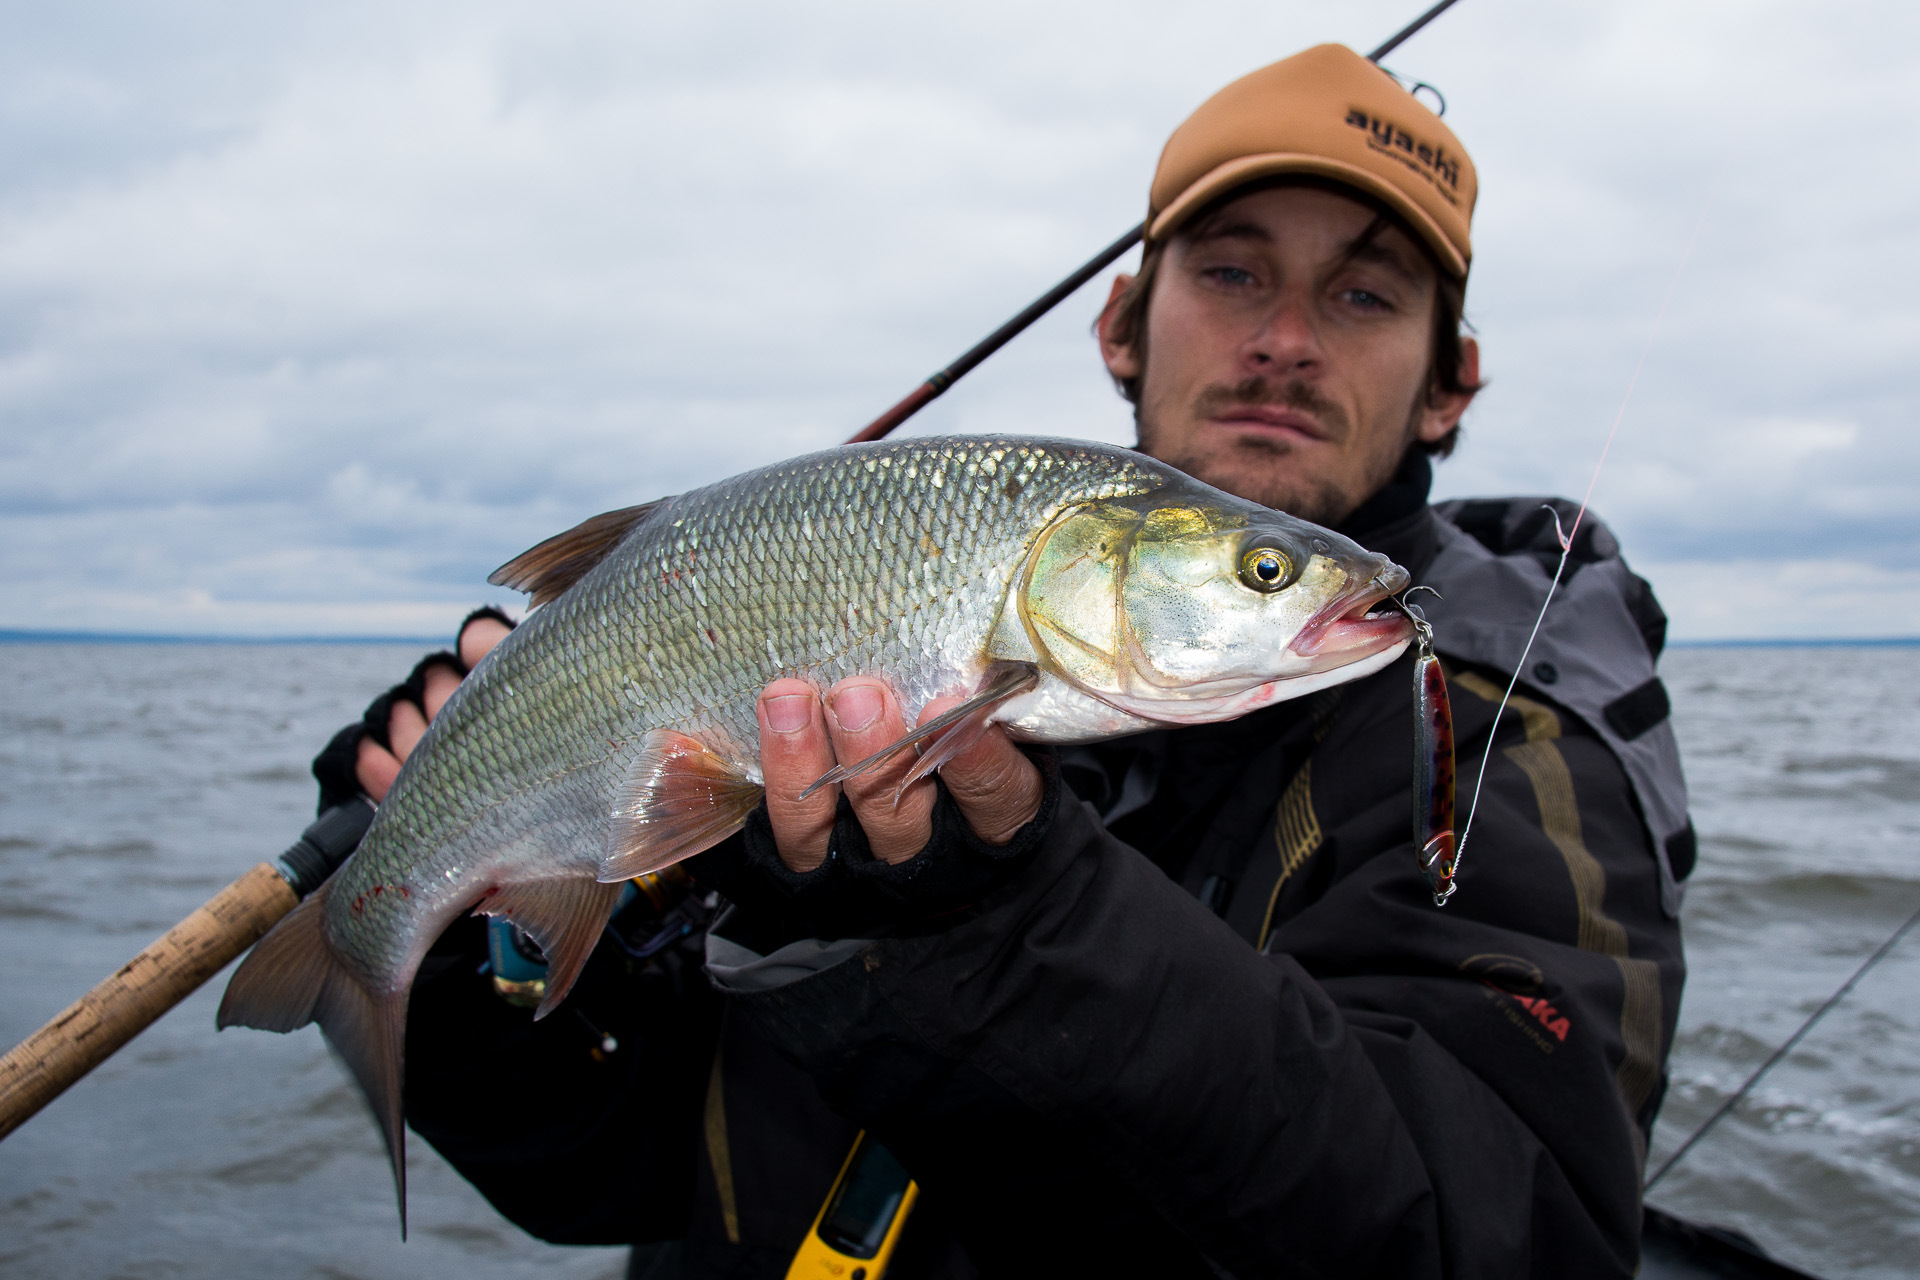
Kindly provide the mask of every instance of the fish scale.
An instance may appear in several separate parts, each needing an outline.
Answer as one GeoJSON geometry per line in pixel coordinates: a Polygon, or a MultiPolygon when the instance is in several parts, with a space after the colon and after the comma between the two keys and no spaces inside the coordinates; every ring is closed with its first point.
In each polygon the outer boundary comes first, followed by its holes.
{"type": "Polygon", "coordinates": [[[932,698],[972,692],[950,734],[929,727],[919,767],[933,769],[989,717],[1027,741],[1083,742],[1165,724],[1217,721],[1380,668],[1406,645],[1405,621],[1364,617],[1368,605],[1405,585],[1404,571],[1334,534],[1210,488],[1139,453],[1090,443],[1009,438],[926,438],[844,447],[762,469],[653,505],[600,515],[516,558],[494,579],[530,590],[538,607],[459,685],[404,763],[356,854],[258,944],[231,980],[218,1021],[284,1031],[318,1020],[369,1096],[387,1141],[405,1213],[400,1067],[407,992],[426,950],[450,921],[469,908],[508,918],[534,936],[550,961],[541,1017],[562,999],[596,942],[623,880],[700,851],[739,827],[760,797],[756,697],[770,679],[797,676],[821,690],[848,676],[871,673],[891,682],[909,724],[932,698]]]}
{"type": "Polygon", "coordinates": [[[755,698],[768,679],[795,675],[824,688],[851,674],[882,671],[892,678],[910,720],[931,697],[963,691],[980,674],[982,645],[998,614],[1010,571],[1034,532],[1065,506],[1155,489],[1165,474],[1137,455],[1083,446],[973,439],[901,443],[815,455],[681,496],[558,601],[536,611],[449,701],[394,787],[411,821],[392,823],[389,804],[342,876],[328,925],[344,951],[373,971],[399,962],[408,919],[432,908],[412,897],[370,900],[375,888],[397,882],[464,885],[487,873],[493,805],[551,791],[552,807],[538,811],[559,860],[594,867],[606,848],[610,818],[606,802],[651,728],[677,727],[751,764],[758,756],[755,698]],[[853,580],[871,584],[856,624],[843,622],[836,589],[853,580]],[[639,655],[647,647],[666,650],[677,679],[662,681],[639,655]],[[998,479],[1002,458],[1014,459],[1021,486],[975,483],[983,474],[998,479]],[[769,644],[786,660],[775,669],[734,656],[765,653],[769,644]],[[964,499],[911,502],[922,486],[964,499]],[[824,509],[824,535],[806,536],[804,525],[824,509]],[[584,642],[605,633],[614,618],[614,644],[584,642]],[[642,705],[620,695],[623,688],[641,690],[642,705]]]}

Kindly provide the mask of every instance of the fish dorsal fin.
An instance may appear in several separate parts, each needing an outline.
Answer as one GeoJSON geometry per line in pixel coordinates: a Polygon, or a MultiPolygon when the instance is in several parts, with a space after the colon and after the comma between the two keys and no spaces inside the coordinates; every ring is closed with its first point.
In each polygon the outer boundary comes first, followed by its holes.
{"type": "Polygon", "coordinates": [[[325,906],[333,884],[331,880],[312,893],[256,945],[230,980],[215,1021],[220,1028],[236,1025],[286,1032],[316,1020],[367,1096],[383,1134],[392,1165],[404,1240],[406,1233],[406,1191],[402,1091],[404,1041],[408,983],[391,992],[371,992],[337,960],[323,933],[325,906]]]}
{"type": "Polygon", "coordinates": [[[738,830],[760,801],[765,789],[735,765],[695,738],[672,730],[653,730],[646,738],[616,797],[611,845],[601,865],[601,880],[624,880],[658,870],[712,847],[738,830]]]}
{"type": "Polygon", "coordinates": [[[548,961],[544,996],[533,1017],[541,1020],[564,999],[595,947],[624,886],[617,884],[603,884],[586,876],[574,876],[507,884],[492,892],[474,907],[475,914],[506,918],[537,942],[548,961]]]}
{"type": "Polygon", "coordinates": [[[653,502],[599,514],[554,537],[548,538],[495,570],[488,578],[488,583],[530,593],[532,606],[542,605],[558,597],[605,558],[634,528],[673,501],[669,497],[653,502]]]}

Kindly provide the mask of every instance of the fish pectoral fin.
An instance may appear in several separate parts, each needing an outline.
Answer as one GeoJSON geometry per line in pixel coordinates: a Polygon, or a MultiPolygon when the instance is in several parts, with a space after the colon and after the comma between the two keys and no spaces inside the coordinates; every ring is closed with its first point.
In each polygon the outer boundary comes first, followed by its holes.
{"type": "Polygon", "coordinates": [[[241,1026],[286,1032],[315,1021],[353,1074],[370,1103],[382,1131],[394,1175],[403,1239],[406,1235],[406,1190],[402,1090],[404,1039],[408,984],[388,994],[370,991],[338,961],[323,932],[325,906],[332,881],[312,893],[256,944],[229,981],[216,1018],[216,1027],[241,1026]]]}
{"type": "Polygon", "coordinates": [[[605,558],[633,529],[673,500],[669,498],[600,514],[540,543],[506,563],[489,576],[488,583],[529,593],[534,607],[557,598],[605,558]]]}
{"type": "Polygon", "coordinates": [[[737,831],[760,801],[765,790],[732,763],[694,737],[670,730],[654,730],[646,736],[634,763],[616,796],[611,846],[600,867],[601,881],[621,881],[659,870],[713,846],[737,831]]]}
{"type": "Polygon", "coordinates": [[[907,786],[927,776],[977,741],[988,725],[991,711],[1003,702],[1036,686],[1040,671],[1035,663],[1010,661],[992,664],[975,695],[859,762],[830,769],[800,794],[803,799],[825,786],[855,778],[883,764],[907,749],[921,748],[920,758],[896,791],[896,801],[907,786]]]}
{"type": "Polygon", "coordinates": [[[565,998],[596,945],[624,887],[618,883],[605,883],[581,875],[505,884],[475,905],[473,913],[505,918],[537,942],[546,958],[545,994],[533,1017],[542,1019],[565,998]]]}

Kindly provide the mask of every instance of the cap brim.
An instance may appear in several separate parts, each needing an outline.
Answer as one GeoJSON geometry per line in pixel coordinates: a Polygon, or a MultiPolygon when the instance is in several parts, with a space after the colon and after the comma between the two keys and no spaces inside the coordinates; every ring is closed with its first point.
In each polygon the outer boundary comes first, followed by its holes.
{"type": "Polygon", "coordinates": [[[1247,183],[1270,176],[1295,173],[1325,177],[1348,185],[1376,198],[1406,220],[1435,254],[1442,268],[1458,279],[1465,279],[1469,264],[1430,215],[1390,184],[1369,171],[1341,161],[1304,153],[1268,153],[1241,157],[1217,166],[1193,183],[1153,218],[1146,237],[1150,242],[1164,238],[1207,203],[1247,183]]]}

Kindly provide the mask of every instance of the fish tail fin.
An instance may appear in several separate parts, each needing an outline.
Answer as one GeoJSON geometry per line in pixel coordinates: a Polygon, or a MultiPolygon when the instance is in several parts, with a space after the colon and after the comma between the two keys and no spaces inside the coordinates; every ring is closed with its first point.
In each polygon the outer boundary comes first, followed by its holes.
{"type": "Polygon", "coordinates": [[[348,1066],[369,1101],[382,1132],[393,1169],[403,1240],[406,1235],[406,1194],[402,1083],[407,986],[389,994],[371,991],[339,961],[322,928],[330,883],[322,885],[256,944],[229,981],[216,1018],[217,1027],[242,1026],[285,1033],[315,1021],[348,1066]]]}
{"type": "Polygon", "coordinates": [[[545,1017],[565,998],[594,949],[624,887],[622,883],[602,883],[582,875],[503,885],[473,908],[476,914],[504,917],[538,943],[547,960],[545,995],[534,1014],[536,1021],[545,1017]]]}

